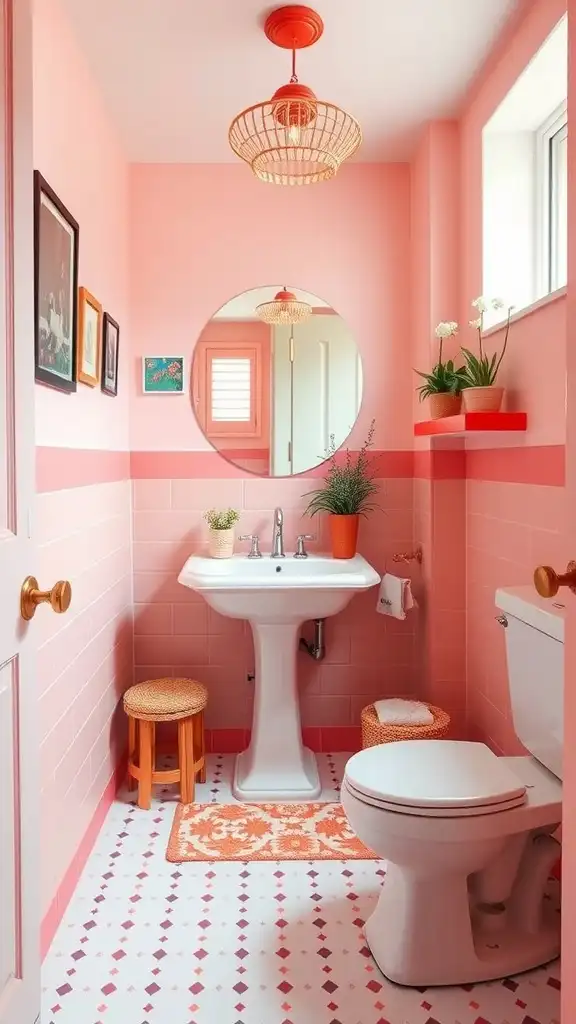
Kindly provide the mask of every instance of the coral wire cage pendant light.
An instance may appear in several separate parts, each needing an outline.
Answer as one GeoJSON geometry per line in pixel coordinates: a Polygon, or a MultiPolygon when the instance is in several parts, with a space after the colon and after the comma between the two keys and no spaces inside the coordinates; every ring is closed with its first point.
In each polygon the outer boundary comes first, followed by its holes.
{"type": "Polygon", "coordinates": [[[312,315],[313,309],[308,303],[298,300],[295,294],[284,288],[276,294],[273,300],[256,306],[256,312],[259,318],[269,325],[292,325],[306,321],[312,315]]]}
{"type": "Polygon", "coordinates": [[[324,27],[321,17],[312,9],[301,5],[288,5],[273,11],[266,20],[264,30],[267,38],[277,46],[292,51],[292,73],[289,84],[280,87],[269,100],[245,109],[233,120],[229,130],[229,140],[232,150],[249,165],[260,180],[285,185],[317,183],[332,178],[342,163],[354,154],[363,139],[358,121],[335,104],[318,99],[309,87],[299,83],[296,72],[296,51],[312,45],[320,39],[324,27]]]}

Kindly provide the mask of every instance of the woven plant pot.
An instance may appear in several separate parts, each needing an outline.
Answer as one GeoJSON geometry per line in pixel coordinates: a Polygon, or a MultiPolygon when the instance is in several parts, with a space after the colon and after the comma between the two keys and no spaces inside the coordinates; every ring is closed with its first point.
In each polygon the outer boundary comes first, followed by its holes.
{"type": "Polygon", "coordinates": [[[402,725],[380,724],[373,703],[361,711],[362,747],[365,748],[389,742],[414,739],[439,739],[447,735],[450,725],[450,717],[446,711],[422,701],[434,716],[434,721],[428,724],[418,725],[402,725]]]}
{"type": "Polygon", "coordinates": [[[465,412],[499,412],[502,405],[504,394],[504,388],[497,386],[476,387],[465,388],[462,394],[463,398],[463,407],[465,412]]]}
{"type": "Polygon", "coordinates": [[[429,406],[429,411],[431,419],[437,419],[460,414],[462,401],[460,395],[455,395],[451,393],[438,393],[430,396],[428,400],[429,406]]]}
{"type": "Polygon", "coordinates": [[[232,557],[234,550],[235,532],[233,527],[229,529],[221,530],[210,529],[209,534],[209,556],[215,558],[228,558],[232,557]]]}

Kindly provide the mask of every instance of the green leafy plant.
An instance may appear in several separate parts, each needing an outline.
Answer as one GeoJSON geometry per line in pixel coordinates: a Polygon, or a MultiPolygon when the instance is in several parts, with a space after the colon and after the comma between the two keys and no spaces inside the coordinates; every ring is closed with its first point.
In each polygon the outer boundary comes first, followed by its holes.
{"type": "Polygon", "coordinates": [[[230,529],[239,521],[240,517],[239,512],[230,508],[225,510],[210,509],[204,513],[204,518],[212,530],[226,530],[230,529]]]}
{"type": "Polygon", "coordinates": [[[455,322],[440,322],[434,331],[439,341],[439,354],[438,361],[430,372],[414,371],[426,382],[417,388],[420,402],[435,394],[450,394],[459,395],[462,388],[462,381],[466,366],[456,367],[453,360],[443,361],[443,343],[445,339],[454,336],[457,332],[459,325],[455,322]]]}
{"type": "Polygon", "coordinates": [[[330,438],[330,444],[326,454],[329,466],[323,487],[306,494],[311,499],[304,513],[313,516],[321,512],[325,512],[334,515],[354,515],[359,514],[365,516],[379,507],[372,499],[378,489],[375,479],[377,470],[373,460],[369,456],[368,451],[373,444],[375,421],[372,421],[366,440],[354,458],[347,447],[343,464],[338,462],[334,434],[330,438]]]}
{"type": "MultiPolygon", "coordinates": [[[[500,354],[496,352],[490,356],[485,352],[484,329],[484,316],[489,307],[486,300],[480,295],[472,304],[480,314],[476,319],[469,321],[469,325],[478,331],[479,354],[475,355],[470,349],[462,347],[462,351],[465,361],[465,367],[459,383],[462,388],[477,387],[490,387],[494,385],[507,347],[510,328],[510,323],[513,306],[508,306],[504,340],[500,354]]],[[[500,299],[494,299],[491,303],[492,309],[499,310],[506,308],[504,302],[500,299]]]]}

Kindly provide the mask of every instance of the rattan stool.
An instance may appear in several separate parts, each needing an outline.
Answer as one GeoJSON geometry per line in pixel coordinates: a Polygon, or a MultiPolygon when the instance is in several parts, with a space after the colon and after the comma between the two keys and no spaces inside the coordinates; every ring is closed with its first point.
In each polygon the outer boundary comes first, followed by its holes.
{"type": "Polygon", "coordinates": [[[446,736],[450,727],[450,717],[446,711],[422,701],[434,716],[434,722],[420,725],[397,725],[380,723],[373,703],[361,711],[362,747],[365,748],[389,742],[414,739],[438,739],[446,736]]]}
{"type": "Polygon", "coordinates": [[[150,809],[153,784],[180,783],[182,804],[188,804],[194,801],[195,779],[203,783],[206,777],[204,724],[203,715],[207,702],[207,690],[201,683],[188,679],[160,678],[139,683],[128,689],[124,695],[123,703],[129,724],[129,749],[128,772],[131,789],[136,779],[138,786],[138,806],[143,809],[150,809]],[[178,768],[169,770],[157,770],[155,764],[156,756],[156,722],[178,721],[178,768]]]}

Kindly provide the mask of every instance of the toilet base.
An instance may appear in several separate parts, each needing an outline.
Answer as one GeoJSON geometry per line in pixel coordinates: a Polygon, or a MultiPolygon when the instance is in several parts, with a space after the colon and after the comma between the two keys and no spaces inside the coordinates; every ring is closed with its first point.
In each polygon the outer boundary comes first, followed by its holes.
{"type": "MultiPolygon", "coordinates": [[[[472,984],[504,978],[537,968],[558,958],[560,954],[560,924],[559,901],[554,895],[544,900],[541,926],[535,935],[519,928],[516,922],[507,923],[498,931],[477,926],[474,930],[472,949],[464,940],[457,963],[453,958],[427,966],[423,948],[419,948],[420,955],[412,956],[405,950],[405,955],[398,956],[398,946],[390,958],[390,946],[379,910],[380,901],[365,927],[366,942],[379,969],[386,978],[397,984],[410,987],[427,987],[472,984]]],[[[441,928],[433,941],[442,942],[441,928]]]]}

